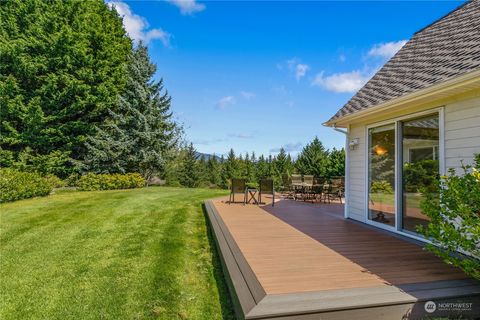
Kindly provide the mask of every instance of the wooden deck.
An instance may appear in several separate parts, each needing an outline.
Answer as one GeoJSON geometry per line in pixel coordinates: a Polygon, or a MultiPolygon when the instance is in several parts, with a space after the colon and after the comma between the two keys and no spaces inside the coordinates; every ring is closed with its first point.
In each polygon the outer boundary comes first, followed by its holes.
{"type": "MultiPolygon", "coordinates": [[[[240,318],[255,319],[279,318],[284,319],[318,319],[319,314],[324,319],[340,319],[352,317],[370,319],[374,316],[387,319],[399,319],[406,315],[413,319],[427,315],[421,302],[430,300],[475,302],[473,308],[464,312],[464,317],[480,314],[480,284],[468,278],[460,271],[447,265],[416,243],[366,225],[343,218],[343,206],[339,204],[326,205],[301,203],[289,200],[278,201],[274,207],[236,204],[228,204],[223,198],[206,202],[207,210],[222,256],[237,306],[237,313],[240,318]]],[[[435,316],[448,314],[438,311],[435,316]]]]}

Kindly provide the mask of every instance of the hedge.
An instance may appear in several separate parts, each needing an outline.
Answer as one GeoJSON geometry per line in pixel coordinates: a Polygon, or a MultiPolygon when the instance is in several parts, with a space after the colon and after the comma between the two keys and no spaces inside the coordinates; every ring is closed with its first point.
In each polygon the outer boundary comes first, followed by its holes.
{"type": "Polygon", "coordinates": [[[77,182],[77,186],[78,190],[84,191],[105,190],[121,189],[140,188],[145,186],[145,179],[141,175],[137,173],[121,174],[97,174],[89,173],[79,178],[77,182]]]}
{"type": "Polygon", "coordinates": [[[0,169],[0,203],[7,202],[39,196],[45,196],[49,194],[54,187],[53,178],[45,178],[37,173],[23,172],[17,170],[4,168],[5,169],[0,169]]]}

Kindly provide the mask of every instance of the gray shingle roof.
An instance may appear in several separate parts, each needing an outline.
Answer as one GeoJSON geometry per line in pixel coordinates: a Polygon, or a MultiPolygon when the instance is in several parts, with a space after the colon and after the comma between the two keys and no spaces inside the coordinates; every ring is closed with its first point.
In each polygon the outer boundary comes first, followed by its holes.
{"type": "Polygon", "coordinates": [[[464,4],[450,13],[419,31],[357,92],[329,121],[331,121],[353,113],[388,101],[475,70],[480,69],[480,0],[474,0],[464,4]]]}

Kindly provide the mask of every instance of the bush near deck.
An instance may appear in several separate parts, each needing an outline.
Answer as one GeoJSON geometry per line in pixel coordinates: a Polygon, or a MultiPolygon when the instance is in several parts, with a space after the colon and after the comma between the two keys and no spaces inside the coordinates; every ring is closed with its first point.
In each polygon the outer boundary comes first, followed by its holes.
{"type": "Polygon", "coordinates": [[[137,173],[119,174],[96,174],[90,173],[83,176],[78,180],[77,185],[78,189],[82,191],[108,190],[123,189],[140,188],[145,186],[145,179],[141,175],[137,173]]]}
{"type": "Polygon", "coordinates": [[[36,173],[25,172],[17,171],[18,170],[3,168],[5,169],[0,169],[0,202],[7,202],[40,196],[46,196],[52,191],[58,178],[56,179],[52,177],[46,178],[36,173]]]}

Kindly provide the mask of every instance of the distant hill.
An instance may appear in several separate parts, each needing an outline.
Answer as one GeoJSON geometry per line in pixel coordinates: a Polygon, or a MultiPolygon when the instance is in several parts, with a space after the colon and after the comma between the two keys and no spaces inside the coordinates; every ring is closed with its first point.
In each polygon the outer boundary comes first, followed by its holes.
{"type": "MultiPolygon", "coordinates": [[[[203,157],[206,161],[207,161],[215,155],[210,154],[203,153],[199,152],[196,152],[196,156],[198,160],[199,159],[203,157]]],[[[217,161],[219,161],[222,159],[218,156],[216,154],[215,157],[217,161]]]]}

